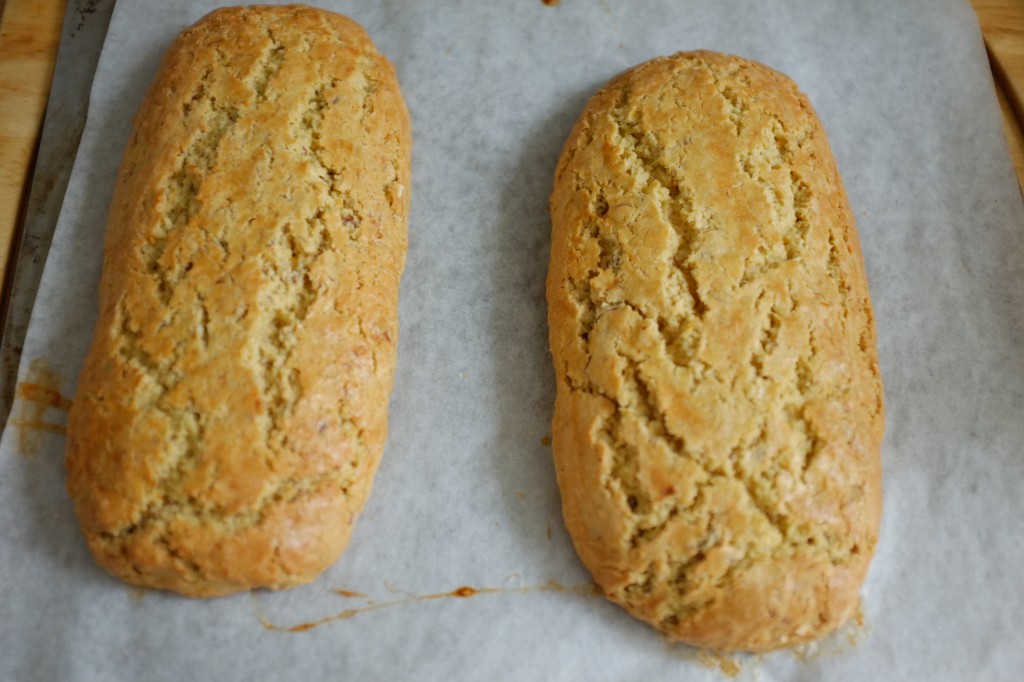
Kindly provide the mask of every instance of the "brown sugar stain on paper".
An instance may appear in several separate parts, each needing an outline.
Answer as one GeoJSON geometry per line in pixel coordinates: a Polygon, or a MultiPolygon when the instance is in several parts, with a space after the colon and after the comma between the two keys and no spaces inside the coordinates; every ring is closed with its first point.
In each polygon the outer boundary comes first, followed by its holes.
{"type": "Polygon", "coordinates": [[[9,424],[18,429],[16,450],[21,456],[32,457],[37,454],[43,443],[42,433],[65,434],[64,424],[53,421],[53,415],[47,415],[52,410],[66,414],[73,402],[61,393],[59,377],[44,359],[38,358],[31,362],[27,373],[26,380],[18,383],[16,391],[16,404],[9,424]]]}
{"type": "MultiPolygon", "coordinates": [[[[351,619],[370,612],[449,598],[467,599],[478,595],[497,594],[522,594],[548,592],[569,593],[587,597],[596,597],[602,594],[599,588],[592,582],[575,585],[564,585],[555,580],[551,580],[546,583],[532,586],[516,587],[488,587],[478,588],[467,586],[461,586],[451,591],[419,595],[411,595],[405,598],[381,602],[369,600],[365,606],[346,609],[320,619],[290,626],[274,624],[264,615],[256,603],[257,617],[260,622],[267,630],[296,633],[308,631],[328,623],[351,619]]],[[[357,597],[365,597],[364,593],[347,590],[334,589],[332,593],[346,598],[357,597]]]]}

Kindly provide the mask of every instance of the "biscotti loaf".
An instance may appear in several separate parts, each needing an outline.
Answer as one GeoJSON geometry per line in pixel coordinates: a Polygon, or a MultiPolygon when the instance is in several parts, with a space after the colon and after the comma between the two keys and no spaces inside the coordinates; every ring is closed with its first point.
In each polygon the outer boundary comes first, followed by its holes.
{"type": "Polygon", "coordinates": [[[166,56],[135,120],[110,210],[97,326],[68,422],[67,481],[87,543],[101,565],[129,583],[207,597],[258,587],[282,588],[309,581],[339,558],[368,495],[385,441],[397,337],[397,296],[406,252],[411,140],[408,115],[392,67],[357,24],[340,15],[301,6],[228,8],[211,13],[179,36],[166,56]]]}
{"type": "Polygon", "coordinates": [[[581,558],[609,598],[676,640],[713,649],[761,651],[806,642],[837,627],[853,613],[878,537],[881,508],[880,465],[883,407],[873,319],[854,220],[826,136],[807,99],[787,77],[757,63],[707,51],[655,59],[622,74],[592,98],[572,131],[557,167],[551,206],[553,233],[547,290],[551,347],[557,378],[553,444],[566,524],[581,558]]]}

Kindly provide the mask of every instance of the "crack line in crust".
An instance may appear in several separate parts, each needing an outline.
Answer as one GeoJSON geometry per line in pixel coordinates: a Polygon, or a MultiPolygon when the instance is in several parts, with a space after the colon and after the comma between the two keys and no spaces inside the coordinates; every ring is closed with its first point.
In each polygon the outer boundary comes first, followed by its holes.
{"type": "MultiPolygon", "coordinates": [[[[622,431],[623,409],[630,408],[643,414],[650,439],[663,442],[679,456],[687,451],[679,434],[673,433],[650,379],[643,377],[643,358],[629,357],[620,350],[623,393],[610,395],[588,379],[582,383],[563,371],[564,384],[572,391],[603,397],[613,407],[610,416],[596,424],[602,440],[614,455],[608,484],[621,490],[635,519],[630,543],[635,549],[655,539],[673,520],[699,505],[655,504],[638,479],[637,448],[645,445],[629,443],[622,431]]],[[[694,196],[665,161],[656,136],[642,127],[628,83],[619,85],[618,99],[609,114],[631,173],[649,196],[662,197],[657,203],[662,217],[680,238],[673,264],[681,271],[693,302],[691,323],[699,325],[707,311],[694,274],[688,263],[700,240],[700,219],[694,219],[694,196]]],[[[727,104],[737,137],[750,131],[745,119],[755,111],[772,117],[763,153],[774,157],[772,170],[786,169],[788,187],[781,192],[759,171],[753,155],[737,158],[739,170],[769,193],[776,219],[789,224],[783,227],[785,251],[779,259],[755,270],[745,266],[740,286],[754,285],[788,260],[807,268],[803,261],[806,242],[811,231],[811,187],[793,166],[793,149],[802,146],[810,134],[809,129],[788,132],[777,117],[743,102],[709,65],[703,64],[710,71],[716,88],[727,104]]],[[[582,237],[598,241],[598,261],[582,278],[566,277],[566,293],[579,309],[578,341],[591,358],[593,329],[601,317],[626,305],[642,322],[656,322],[662,345],[669,348],[685,320],[670,320],[644,312],[643,307],[628,300],[612,304],[590,284],[606,271],[617,271],[617,238],[612,230],[605,230],[608,202],[602,186],[586,184],[576,173],[577,190],[590,192],[590,215],[581,225],[582,237]]],[[[781,545],[787,552],[827,553],[831,562],[842,563],[856,552],[855,539],[835,537],[822,529],[794,523],[779,507],[778,501],[761,493],[771,487],[765,483],[777,464],[759,473],[740,471],[733,464],[744,444],[736,445],[722,469],[711,466],[700,453],[688,453],[706,477],[697,493],[719,481],[739,481],[752,507],[778,532],[781,545]]],[[[799,377],[797,402],[784,406],[798,432],[802,432],[805,452],[792,455],[803,461],[798,474],[802,482],[823,442],[807,412],[811,389],[806,377],[799,377]]],[[[763,318],[758,351],[749,358],[759,381],[766,381],[764,362],[778,346],[781,321],[796,308],[779,308],[773,303],[763,318]]],[[[840,270],[836,237],[829,229],[828,275],[846,301],[850,287],[840,270]]],[[[760,555],[748,554],[729,567],[722,580],[727,582],[760,555]]],[[[687,573],[715,543],[700,547],[676,569],[687,573]]],[[[809,363],[816,351],[811,343],[806,353],[797,358],[793,369],[801,375],[810,371],[809,363]]],[[[652,578],[641,573],[627,590],[643,588],[652,578]]],[[[675,356],[675,365],[681,368],[697,359],[675,356]]],[[[566,156],[572,162],[574,149],[567,149],[566,156]]],[[[849,251],[846,233],[839,231],[849,251]]]]}
{"type": "MultiPolygon", "coordinates": [[[[184,482],[197,465],[206,419],[191,403],[184,407],[168,408],[166,398],[183,378],[177,368],[185,343],[179,339],[174,352],[159,361],[142,345],[143,337],[123,299],[118,306],[122,342],[118,351],[126,363],[142,372],[151,386],[149,407],[165,417],[170,431],[166,458],[157,475],[154,493],[131,524],[101,535],[109,539],[123,541],[154,526],[162,526],[186,509],[195,521],[229,519],[234,532],[260,524],[273,503],[290,502],[328,486],[347,490],[359,465],[358,459],[342,468],[303,478],[287,478],[265,492],[254,507],[230,514],[215,506],[200,506],[196,498],[184,492],[184,482]]],[[[312,244],[301,243],[289,222],[281,230],[289,252],[288,263],[279,263],[263,254],[258,256],[261,271],[268,277],[267,286],[284,295],[285,305],[276,313],[270,336],[258,340],[262,370],[258,382],[268,413],[268,434],[279,434],[271,442],[285,448],[282,423],[302,394],[296,371],[288,368],[296,331],[323,291],[323,285],[314,285],[310,272],[317,260],[334,248],[327,215],[336,202],[341,206],[341,223],[348,228],[351,240],[359,240],[357,229],[362,218],[352,194],[341,189],[337,171],[323,162],[319,132],[324,110],[331,105],[322,96],[328,84],[315,85],[308,109],[300,117],[300,126],[308,130],[309,147],[330,186],[327,203],[303,221],[315,238],[312,244]],[[283,350],[272,362],[268,348],[283,350]]],[[[164,265],[171,234],[189,224],[217,243],[226,263],[229,252],[224,225],[218,235],[211,234],[206,225],[194,223],[202,208],[199,196],[203,178],[216,168],[221,143],[241,117],[237,107],[217,101],[210,96],[212,68],[203,71],[200,80],[183,109],[186,116],[207,116],[208,125],[185,151],[167,189],[166,219],[143,250],[145,270],[155,282],[159,302],[166,307],[188,287],[201,309],[196,339],[204,347],[209,341],[209,312],[201,292],[183,284],[191,263],[173,273],[164,265]]],[[[249,82],[258,105],[272,97],[274,80],[287,56],[285,46],[268,30],[271,45],[249,82]]],[[[358,452],[366,451],[361,429],[340,408],[339,421],[358,452]]],[[[160,544],[194,572],[199,569],[177,555],[164,532],[160,544]]],[[[230,68],[221,49],[216,50],[221,68],[230,68]]],[[[267,146],[268,168],[273,168],[274,149],[267,146]]],[[[364,105],[364,112],[371,115],[374,108],[364,105]]],[[[375,88],[363,90],[371,96],[375,88]]],[[[364,54],[359,63],[368,63],[364,54]]]]}

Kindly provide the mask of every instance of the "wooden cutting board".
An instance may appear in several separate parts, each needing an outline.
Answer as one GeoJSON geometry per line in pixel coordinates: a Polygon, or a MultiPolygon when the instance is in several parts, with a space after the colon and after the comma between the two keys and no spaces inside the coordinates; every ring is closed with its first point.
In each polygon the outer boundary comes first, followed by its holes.
{"type": "Polygon", "coordinates": [[[1024,0],[972,0],[979,17],[979,21],[986,45],[996,84],[1012,158],[1020,184],[1024,187],[1024,110],[1024,0]]]}
{"type": "MultiPolygon", "coordinates": [[[[32,171],[32,163],[46,105],[67,0],[0,0],[3,14],[0,20],[0,273],[7,273],[9,259],[32,171]]],[[[1014,163],[1020,181],[1024,185],[1024,136],[1021,131],[1024,120],[1024,0],[972,0],[978,14],[996,79],[1014,163]]],[[[74,0],[87,10],[88,0],[74,0]]]]}
{"type": "Polygon", "coordinates": [[[0,21],[0,273],[6,273],[8,261],[29,182],[32,174],[32,163],[46,106],[66,4],[65,0],[5,0],[0,21]]]}

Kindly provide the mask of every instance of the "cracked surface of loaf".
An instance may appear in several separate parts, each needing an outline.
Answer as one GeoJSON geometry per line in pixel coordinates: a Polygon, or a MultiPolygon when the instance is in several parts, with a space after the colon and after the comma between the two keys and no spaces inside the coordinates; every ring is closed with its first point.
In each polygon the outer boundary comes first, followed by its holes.
{"type": "Polygon", "coordinates": [[[397,296],[406,251],[411,139],[408,116],[392,67],[357,24],[342,15],[300,6],[231,8],[215,11],[181,34],[170,48],[141,107],[117,182],[106,236],[99,319],[68,422],[67,482],[85,538],[100,564],[129,583],[208,597],[257,587],[282,588],[311,580],[340,556],[367,497],[384,444],[397,338],[397,296]]]}
{"type": "Polygon", "coordinates": [[[553,237],[547,288],[550,339],[557,380],[553,443],[565,519],[579,555],[609,598],[676,640],[713,649],[763,651],[819,638],[852,615],[877,541],[881,510],[880,464],[883,406],[873,317],[854,220],[826,136],[807,99],[787,77],[755,62],[705,51],[654,59],[622,74],[592,98],[573,129],[558,165],[551,203],[553,237]]]}

